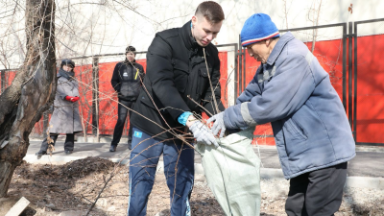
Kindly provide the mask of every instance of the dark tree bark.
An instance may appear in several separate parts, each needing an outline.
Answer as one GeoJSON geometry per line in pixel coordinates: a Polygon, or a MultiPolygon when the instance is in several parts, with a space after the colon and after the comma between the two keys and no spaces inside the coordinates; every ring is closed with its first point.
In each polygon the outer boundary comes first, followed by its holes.
{"type": "Polygon", "coordinates": [[[55,7],[55,0],[26,0],[26,20],[27,52],[25,60],[12,83],[0,96],[0,198],[6,195],[15,168],[20,165],[26,153],[29,146],[29,136],[36,122],[40,120],[43,113],[53,102],[56,89],[56,66],[54,29],[55,7]]]}

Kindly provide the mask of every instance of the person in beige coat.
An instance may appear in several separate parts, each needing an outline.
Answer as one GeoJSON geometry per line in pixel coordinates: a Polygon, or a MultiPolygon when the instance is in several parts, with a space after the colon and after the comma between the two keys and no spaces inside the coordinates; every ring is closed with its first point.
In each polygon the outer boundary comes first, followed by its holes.
{"type": "MultiPolygon", "coordinates": [[[[79,112],[79,105],[77,101],[80,99],[79,96],[78,83],[74,76],[74,71],[75,63],[70,59],[63,59],[57,77],[57,89],[54,104],[54,110],[50,122],[48,130],[49,130],[50,137],[53,141],[53,145],[55,145],[56,140],[59,134],[66,134],[66,138],[64,144],[64,150],[66,154],[71,154],[74,149],[74,134],[82,131],[82,130],[79,112]]],[[[45,154],[47,154],[48,144],[47,138],[42,141],[40,150],[35,154],[40,157],[45,154]]]]}

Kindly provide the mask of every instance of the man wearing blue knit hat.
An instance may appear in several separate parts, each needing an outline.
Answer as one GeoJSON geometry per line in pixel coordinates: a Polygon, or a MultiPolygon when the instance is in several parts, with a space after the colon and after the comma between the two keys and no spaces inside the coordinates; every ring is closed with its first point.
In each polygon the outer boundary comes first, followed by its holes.
{"type": "Polygon", "coordinates": [[[322,215],[327,216],[332,215],[340,208],[347,171],[347,162],[355,156],[355,145],[347,118],[338,94],[332,86],[327,72],[323,69],[315,56],[310,52],[305,44],[298,40],[289,32],[281,36],[276,26],[267,14],[258,13],[251,16],[245,23],[241,32],[241,38],[242,46],[247,48],[249,55],[253,57],[262,63],[252,80],[237,100],[235,105],[210,118],[208,122],[216,121],[212,127],[213,133],[223,136],[226,129],[236,129],[271,122],[281,165],[285,178],[290,180],[290,189],[285,207],[287,215],[322,215]]]}

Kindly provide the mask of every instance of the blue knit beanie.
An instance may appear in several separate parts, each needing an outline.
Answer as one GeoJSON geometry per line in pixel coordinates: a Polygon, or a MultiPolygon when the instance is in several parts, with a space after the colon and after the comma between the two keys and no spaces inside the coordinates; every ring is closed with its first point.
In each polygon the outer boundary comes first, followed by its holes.
{"type": "Polygon", "coordinates": [[[279,37],[280,35],[278,30],[276,26],[268,15],[263,13],[256,13],[246,20],[242,29],[241,34],[241,43],[243,47],[245,47],[251,44],[264,40],[271,38],[279,37]]]}

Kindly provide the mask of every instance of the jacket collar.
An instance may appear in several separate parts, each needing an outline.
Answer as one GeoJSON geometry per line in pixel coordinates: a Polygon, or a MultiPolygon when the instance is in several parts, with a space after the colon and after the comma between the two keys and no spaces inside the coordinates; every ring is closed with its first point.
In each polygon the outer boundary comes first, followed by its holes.
{"type": "Polygon", "coordinates": [[[283,35],[282,35],[276,44],[266,62],[269,65],[273,65],[283,49],[287,43],[295,38],[292,34],[291,32],[288,32],[283,35]]]}
{"type": "Polygon", "coordinates": [[[196,41],[192,35],[191,28],[191,21],[188,21],[187,23],[183,25],[180,29],[181,38],[182,38],[184,44],[188,50],[192,50],[201,48],[196,41]]]}
{"type": "MultiPolygon", "coordinates": [[[[129,64],[129,60],[128,62],[127,58],[125,58],[124,63],[129,64]]],[[[135,64],[136,64],[136,60],[134,59],[132,63],[135,64]]]]}
{"type": "Polygon", "coordinates": [[[69,72],[65,71],[61,68],[60,68],[58,73],[58,77],[57,75],[58,79],[59,77],[63,77],[67,79],[68,80],[73,80],[75,75],[73,71],[69,72]]]}

